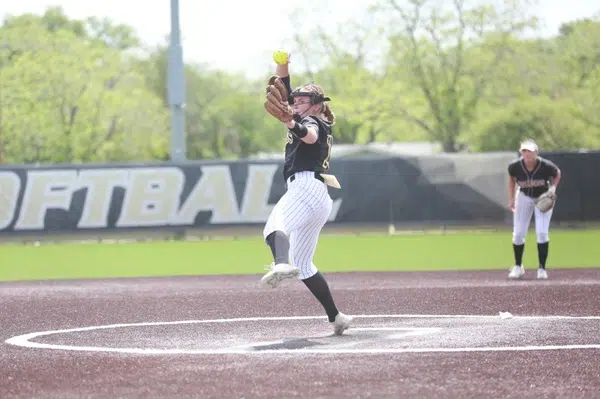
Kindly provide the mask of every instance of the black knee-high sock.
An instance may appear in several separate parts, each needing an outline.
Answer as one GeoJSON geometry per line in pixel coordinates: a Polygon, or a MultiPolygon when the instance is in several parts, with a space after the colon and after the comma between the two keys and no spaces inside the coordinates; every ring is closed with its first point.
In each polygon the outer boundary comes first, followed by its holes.
{"type": "Polygon", "coordinates": [[[521,266],[522,264],[522,260],[524,249],[524,244],[519,245],[515,244],[513,244],[513,248],[515,261],[515,265],[521,266]]]}
{"type": "Polygon", "coordinates": [[[275,264],[285,263],[289,263],[289,251],[290,247],[289,240],[287,236],[284,232],[280,231],[274,231],[266,237],[267,244],[270,248],[274,258],[275,264]]]}
{"type": "Polygon", "coordinates": [[[548,257],[549,247],[549,242],[545,242],[547,243],[539,243],[537,244],[538,250],[539,263],[539,267],[545,269],[547,257],[548,257]]]}
{"type": "Polygon", "coordinates": [[[318,271],[314,276],[303,280],[304,283],[309,289],[312,293],[323,306],[327,314],[329,321],[332,323],[339,312],[335,304],[330,291],[328,284],[323,275],[318,271]]]}

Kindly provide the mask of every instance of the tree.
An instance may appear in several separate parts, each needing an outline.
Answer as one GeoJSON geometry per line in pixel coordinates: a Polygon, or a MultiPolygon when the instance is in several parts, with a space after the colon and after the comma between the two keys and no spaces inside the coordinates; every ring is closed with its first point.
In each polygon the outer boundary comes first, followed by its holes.
{"type": "Polygon", "coordinates": [[[18,49],[1,71],[0,90],[2,94],[0,106],[2,114],[1,127],[6,160],[15,163],[73,163],[99,161],[145,160],[165,157],[167,145],[168,117],[159,99],[146,89],[140,75],[131,70],[131,61],[122,53],[97,42],[81,40],[72,31],[60,29],[53,31],[30,20],[23,24],[13,23],[3,29],[10,49],[18,49]]]}
{"type": "Polygon", "coordinates": [[[595,73],[600,67],[600,20],[596,21],[589,19],[573,21],[562,25],[560,29],[560,34],[557,40],[559,49],[565,57],[569,68],[573,73],[575,80],[573,83],[579,88],[583,87],[588,83],[595,73]]]}
{"type": "Polygon", "coordinates": [[[467,130],[477,117],[477,109],[483,97],[490,78],[495,72],[497,67],[510,49],[510,42],[513,37],[534,25],[534,21],[523,17],[523,6],[517,1],[506,2],[505,8],[495,8],[489,5],[468,6],[466,0],[454,0],[451,7],[444,7],[426,0],[411,0],[407,6],[400,5],[397,0],[385,0],[379,6],[379,10],[390,16],[390,36],[389,67],[399,80],[411,82],[419,90],[422,100],[427,106],[427,115],[416,115],[410,106],[399,101],[396,105],[400,113],[426,132],[430,139],[441,142],[445,152],[459,151],[461,134],[467,130]],[[475,59],[474,54],[480,55],[475,59]]]}
{"type": "Polygon", "coordinates": [[[596,138],[600,140],[600,101],[600,17],[593,19],[584,19],[561,25],[560,36],[556,39],[558,51],[561,57],[569,86],[569,95],[578,106],[574,111],[573,116],[584,123],[596,138]]]}
{"type": "Polygon", "coordinates": [[[476,140],[474,140],[475,150],[482,151],[515,151],[519,148],[520,142],[527,138],[535,139],[541,149],[545,151],[560,150],[573,150],[597,147],[600,143],[592,137],[586,133],[586,125],[572,117],[573,109],[578,106],[569,98],[558,100],[540,96],[536,96],[527,100],[517,101],[507,108],[499,113],[483,127],[476,140]]]}
{"type": "Polygon", "coordinates": [[[59,6],[49,6],[42,15],[27,13],[16,16],[6,16],[1,27],[8,28],[16,26],[33,25],[42,27],[51,33],[61,31],[67,31],[71,32],[78,38],[96,41],[114,49],[123,50],[139,47],[141,43],[134,31],[130,26],[121,24],[114,24],[110,19],[106,18],[89,17],[83,20],[75,19],[70,19],[64,12],[63,8],[59,6]]]}
{"type": "MultiPolygon", "coordinates": [[[[247,157],[258,152],[276,150],[280,149],[285,142],[285,128],[268,117],[262,105],[265,81],[249,82],[245,77],[207,68],[203,65],[187,63],[185,67],[186,101],[186,137],[189,159],[231,158],[247,157]]],[[[167,73],[167,45],[161,45],[154,49],[148,58],[139,63],[138,70],[146,77],[146,83],[157,95],[162,97],[164,108],[168,107],[166,79],[167,73]]]]}
{"type": "MultiPolygon", "coordinates": [[[[395,112],[395,105],[398,86],[406,87],[401,81],[390,79],[385,67],[381,38],[384,31],[375,13],[365,8],[360,20],[350,19],[333,28],[320,23],[320,14],[311,19],[306,17],[308,5],[303,3],[303,7],[291,15],[291,24],[295,27],[292,39],[295,50],[293,54],[293,80],[298,83],[313,81],[321,85],[332,99],[331,106],[336,116],[335,140],[339,143],[368,143],[382,140],[387,141],[400,139],[409,140],[422,137],[403,117],[395,112]]],[[[317,9],[322,13],[327,13],[319,2],[317,9]]]]}
{"type": "Polygon", "coordinates": [[[85,23],[83,20],[71,19],[66,15],[61,6],[52,6],[47,8],[43,15],[38,15],[31,13],[26,13],[16,16],[9,15],[5,17],[1,28],[9,28],[17,26],[34,25],[44,28],[49,32],[70,31],[78,37],[83,38],[87,37],[85,23]]]}

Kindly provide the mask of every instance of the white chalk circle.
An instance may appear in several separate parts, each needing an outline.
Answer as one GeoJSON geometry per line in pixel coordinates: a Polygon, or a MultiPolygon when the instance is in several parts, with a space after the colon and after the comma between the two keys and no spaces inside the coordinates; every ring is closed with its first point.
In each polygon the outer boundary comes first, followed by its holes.
{"type": "MultiPolygon", "coordinates": [[[[201,320],[191,320],[164,322],[131,323],[104,325],[29,333],[6,339],[5,344],[21,347],[35,349],[131,354],[142,355],[207,355],[224,354],[260,356],[265,355],[284,354],[288,355],[293,354],[301,355],[306,354],[389,354],[412,353],[483,352],[535,351],[546,350],[595,349],[600,349],[600,344],[544,345],[520,346],[445,347],[375,348],[353,348],[354,345],[342,345],[322,348],[314,347],[295,349],[266,349],[257,351],[249,350],[250,346],[263,345],[271,345],[284,342],[280,341],[254,343],[250,343],[240,346],[217,349],[188,349],[126,348],[95,346],[81,346],[43,343],[31,341],[37,338],[53,335],[62,335],[71,333],[135,327],[195,324],[209,324],[246,322],[314,320],[323,319],[323,316],[293,316],[289,317],[255,317],[201,320]]],[[[376,319],[468,319],[499,320],[499,316],[481,315],[425,315],[391,314],[389,315],[354,315],[355,318],[376,319]]],[[[355,327],[348,331],[387,331],[393,333],[398,338],[409,335],[421,335],[438,332],[440,328],[394,327],[355,327]]],[[[509,320],[502,321],[507,323],[517,320],[600,320],[600,316],[515,316],[509,320]]]]}

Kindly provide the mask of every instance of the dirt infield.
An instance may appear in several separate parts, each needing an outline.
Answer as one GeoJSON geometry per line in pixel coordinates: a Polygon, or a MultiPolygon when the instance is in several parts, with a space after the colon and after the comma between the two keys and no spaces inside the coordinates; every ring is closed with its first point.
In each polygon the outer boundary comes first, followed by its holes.
{"type": "Polygon", "coordinates": [[[585,398],[600,397],[600,269],[578,270],[549,270],[550,281],[533,281],[531,269],[523,281],[507,281],[507,271],[483,272],[375,273],[343,273],[327,275],[340,310],[356,316],[352,329],[341,337],[333,337],[319,305],[302,283],[292,282],[276,290],[266,290],[257,285],[259,276],[193,277],[0,283],[0,338],[1,398],[110,398],[149,397],[198,398],[377,397],[486,397],[585,398]],[[501,318],[498,312],[508,312],[515,317],[501,318]]]}

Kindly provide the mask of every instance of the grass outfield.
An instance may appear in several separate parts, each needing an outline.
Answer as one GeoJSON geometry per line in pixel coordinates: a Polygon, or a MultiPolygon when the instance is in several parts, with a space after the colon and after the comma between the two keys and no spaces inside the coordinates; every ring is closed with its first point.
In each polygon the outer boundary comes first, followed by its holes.
{"type": "MultiPolygon", "coordinates": [[[[0,280],[24,280],[150,276],[197,275],[216,274],[262,274],[264,265],[271,263],[270,251],[259,238],[247,239],[205,241],[201,242],[153,242],[122,244],[51,244],[38,246],[0,245],[0,280]]],[[[508,269],[513,262],[510,232],[458,233],[442,235],[354,236],[322,236],[315,257],[315,264],[325,272],[350,271],[394,271],[484,269],[508,269]]],[[[580,230],[576,231],[551,231],[551,238],[548,268],[600,267],[600,230],[580,230]]],[[[530,233],[527,239],[524,260],[525,268],[537,266],[537,251],[534,234],[530,233]]]]}

